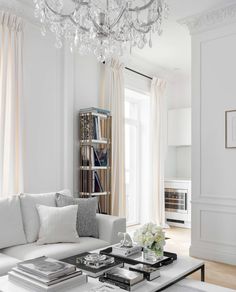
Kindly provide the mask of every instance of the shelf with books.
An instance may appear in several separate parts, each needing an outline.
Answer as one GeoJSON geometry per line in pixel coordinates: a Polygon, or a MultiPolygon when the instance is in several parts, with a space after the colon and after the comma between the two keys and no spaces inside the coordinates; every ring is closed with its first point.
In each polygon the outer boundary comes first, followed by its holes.
{"type": "Polygon", "coordinates": [[[106,119],[109,115],[110,117],[110,111],[108,110],[103,109],[94,107],[89,107],[91,108],[82,109],[80,112],[81,116],[87,115],[90,114],[94,116],[99,116],[106,119]]]}
{"type": "MultiPolygon", "coordinates": [[[[107,119],[107,115],[105,114],[98,113],[92,112],[91,113],[92,116],[101,117],[99,118],[107,119]]],[[[87,113],[81,113],[81,116],[85,116],[91,114],[89,112],[87,113]]]]}
{"type": "Polygon", "coordinates": [[[98,196],[99,208],[102,213],[110,214],[111,200],[110,196],[111,192],[111,116],[109,111],[97,108],[91,108],[89,109],[81,110],[79,115],[80,127],[80,163],[79,167],[80,175],[80,184],[79,191],[81,197],[87,197],[98,196]]]}
{"type": "Polygon", "coordinates": [[[80,166],[80,169],[83,170],[103,170],[101,169],[105,170],[111,168],[108,166],[80,166]]]}
{"type": "Polygon", "coordinates": [[[81,140],[80,143],[83,144],[87,145],[92,144],[106,144],[110,143],[110,142],[104,139],[102,140],[97,140],[93,139],[89,140],[88,139],[86,140],[81,140]]]}
{"type": "Polygon", "coordinates": [[[103,196],[110,195],[110,192],[96,192],[92,193],[84,192],[80,192],[80,195],[83,196],[103,196]]]}

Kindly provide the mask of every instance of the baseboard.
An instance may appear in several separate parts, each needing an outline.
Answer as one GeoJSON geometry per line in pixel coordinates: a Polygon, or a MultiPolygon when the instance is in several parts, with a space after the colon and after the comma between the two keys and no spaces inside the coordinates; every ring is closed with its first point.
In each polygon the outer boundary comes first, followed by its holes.
{"type": "Polygon", "coordinates": [[[226,252],[222,252],[222,250],[215,250],[207,248],[201,248],[191,245],[189,250],[190,256],[195,257],[202,259],[214,261],[232,265],[236,265],[236,254],[226,252]]]}

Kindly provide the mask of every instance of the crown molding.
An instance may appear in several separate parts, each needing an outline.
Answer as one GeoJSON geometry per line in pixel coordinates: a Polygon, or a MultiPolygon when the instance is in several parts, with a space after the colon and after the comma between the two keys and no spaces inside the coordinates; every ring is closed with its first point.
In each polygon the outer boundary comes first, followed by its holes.
{"type": "Polygon", "coordinates": [[[219,8],[213,10],[209,10],[199,14],[188,17],[185,18],[178,21],[180,24],[185,25],[187,26],[191,34],[195,34],[201,32],[213,29],[219,26],[230,24],[234,22],[236,22],[236,3],[228,6],[219,7],[219,8]]]}

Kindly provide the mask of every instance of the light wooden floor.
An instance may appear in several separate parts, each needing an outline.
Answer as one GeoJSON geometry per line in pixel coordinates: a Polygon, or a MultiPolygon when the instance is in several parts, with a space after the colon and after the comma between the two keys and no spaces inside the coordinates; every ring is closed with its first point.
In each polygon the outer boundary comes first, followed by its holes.
{"type": "MultiPolygon", "coordinates": [[[[206,282],[233,289],[236,289],[236,266],[233,266],[209,261],[205,261],[206,277],[206,282]]],[[[180,255],[189,255],[189,249],[191,238],[191,230],[189,229],[179,228],[173,227],[166,230],[166,236],[171,238],[167,242],[166,246],[166,250],[175,252],[180,255]]],[[[196,273],[190,277],[196,279],[200,279],[200,274],[196,273]]]]}
{"type": "MultiPolygon", "coordinates": [[[[206,277],[206,282],[229,288],[236,290],[236,266],[234,266],[203,260],[205,261],[206,277]]],[[[179,255],[184,255],[189,256],[189,250],[191,239],[191,230],[183,228],[172,227],[166,230],[166,236],[170,238],[166,243],[165,250],[176,253],[179,255]]],[[[195,279],[200,280],[200,272],[196,272],[196,273],[190,276],[190,277],[195,279]]],[[[132,234],[137,227],[129,227],[128,232],[132,234]]]]}

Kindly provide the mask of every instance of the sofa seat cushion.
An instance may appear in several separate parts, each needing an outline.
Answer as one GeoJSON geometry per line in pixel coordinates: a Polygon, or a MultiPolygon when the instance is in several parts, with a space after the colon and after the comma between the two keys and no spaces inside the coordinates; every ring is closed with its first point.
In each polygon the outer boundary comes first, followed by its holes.
{"type": "Polygon", "coordinates": [[[2,198],[0,200],[0,249],[12,246],[26,243],[26,239],[24,231],[23,222],[21,213],[21,209],[19,196],[8,196],[10,197],[2,198]]]}
{"type": "Polygon", "coordinates": [[[88,237],[82,237],[78,243],[63,243],[53,244],[41,245],[37,245],[37,243],[26,244],[4,249],[2,252],[7,255],[14,257],[20,260],[30,259],[41,256],[46,256],[51,257],[57,259],[61,259],[75,255],[83,252],[90,251],[108,246],[110,244],[107,242],[99,239],[88,237]]]}
{"type": "Polygon", "coordinates": [[[8,273],[8,271],[14,267],[19,261],[18,259],[17,261],[17,259],[4,254],[0,253],[0,276],[2,276],[8,273]]]}

